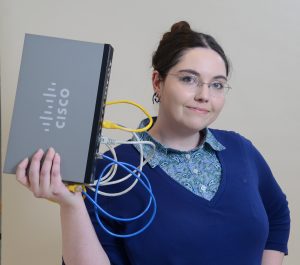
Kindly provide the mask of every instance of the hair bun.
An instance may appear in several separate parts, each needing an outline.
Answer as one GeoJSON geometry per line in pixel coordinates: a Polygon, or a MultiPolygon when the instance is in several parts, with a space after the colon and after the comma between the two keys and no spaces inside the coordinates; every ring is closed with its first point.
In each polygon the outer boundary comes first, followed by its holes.
{"type": "Polygon", "coordinates": [[[190,32],[191,30],[189,23],[185,21],[179,21],[181,22],[174,23],[171,28],[171,33],[182,32],[190,32]]]}

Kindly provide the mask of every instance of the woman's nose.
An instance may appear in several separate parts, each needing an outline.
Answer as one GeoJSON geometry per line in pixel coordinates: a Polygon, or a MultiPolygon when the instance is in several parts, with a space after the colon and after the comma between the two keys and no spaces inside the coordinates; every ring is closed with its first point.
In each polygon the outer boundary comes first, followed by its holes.
{"type": "Polygon", "coordinates": [[[210,91],[209,84],[205,83],[200,83],[202,84],[198,84],[195,96],[195,100],[200,101],[208,102],[207,101],[209,100],[210,96],[210,91]]]}

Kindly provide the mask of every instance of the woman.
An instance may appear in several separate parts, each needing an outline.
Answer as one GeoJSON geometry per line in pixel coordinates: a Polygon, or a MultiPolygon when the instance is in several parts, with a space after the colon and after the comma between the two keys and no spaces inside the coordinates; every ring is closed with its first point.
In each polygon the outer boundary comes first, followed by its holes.
{"type": "MultiPolygon", "coordinates": [[[[152,80],[154,91],[153,101],[159,102],[159,111],[153,127],[149,131],[138,135],[143,139],[153,141],[157,147],[155,155],[143,169],[150,181],[157,203],[157,213],[153,223],[140,235],[126,239],[122,239],[110,236],[98,226],[93,213],[93,207],[87,200],[85,204],[80,193],[70,193],[60,179],[60,156],[50,147],[41,166],[41,160],[44,154],[40,149],[33,157],[29,167],[28,158],[21,162],[17,171],[17,179],[37,196],[55,201],[60,204],[64,260],[67,265],[80,264],[160,264],[183,265],[201,264],[210,265],[226,264],[235,265],[282,264],[283,257],[287,252],[290,218],[286,199],[265,161],[249,140],[233,132],[209,129],[207,128],[218,116],[224,105],[226,93],[229,89],[227,82],[229,71],[229,64],[224,52],[217,42],[211,36],[192,31],[187,22],[177,22],[163,37],[153,57],[153,70],[152,80]]],[[[123,196],[112,198],[102,198],[101,203],[105,209],[124,217],[138,213],[144,208],[148,198],[141,186],[137,185],[135,189],[123,196]]],[[[122,225],[115,221],[104,220],[106,226],[119,233],[129,233],[141,227],[150,216],[146,215],[142,220],[122,225]]],[[[120,145],[117,150],[119,160],[137,164],[139,160],[139,149],[128,145],[120,145]]],[[[100,159],[98,167],[99,173],[104,167],[105,163],[100,159]]],[[[145,158],[150,154],[145,148],[145,158]]],[[[122,177],[122,171],[117,176],[122,177]]]]}

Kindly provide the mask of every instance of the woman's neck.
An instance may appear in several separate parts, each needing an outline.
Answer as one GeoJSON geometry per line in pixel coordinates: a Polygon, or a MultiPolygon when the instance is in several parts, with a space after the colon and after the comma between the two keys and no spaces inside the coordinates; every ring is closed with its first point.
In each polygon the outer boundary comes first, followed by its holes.
{"type": "Polygon", "coordinates": [[[155,123],[151,129],[149,130],[149,134],[159,142],[163,145],[167,147],[182,151],[188,151],[198,146],[200,143],[202,139],[201,135],[198,131],[193,133],[189,132],[185,132],[178,130],[178,127],[169,125],[164,122],[162,127],[162,122],[158,117],[155,123]]]}

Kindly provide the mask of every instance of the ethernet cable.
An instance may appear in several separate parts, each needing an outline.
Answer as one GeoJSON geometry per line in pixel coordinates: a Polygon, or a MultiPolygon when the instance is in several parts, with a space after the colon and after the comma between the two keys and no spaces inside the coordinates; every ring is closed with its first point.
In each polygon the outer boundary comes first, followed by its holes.
{"type": "Polygon", "coordinates": [[[104,159],[111,161],[111,163],[107,165],[101,173],[97,182],[96,191],[98,190],[100,185],[101,179],[104,173],[114,164],[116,164],[138,179],[140,182],[149,193],[150,195],[148,204],[144,211],[137,215],[133,217],[129,218],[125,218],[117,217],[112,215],[107,212],[96,203],[98,198],[98,192],[95,192],[94,200],[87,192],[83,191],[82,192],[86,197],[94,206],[96,218],[99,225],[108,233],[113,236],[122,238],[126,238],[134,236],[139,234],[143,232],[153,221],[157,211],[157,206],[155,198],[152,192],[151,184],[144,173],[137,168],[130,164],[123,162],[119,162],[103,154],[104,159]],[[122,222],[128,222],[136,220],[144,216],[149,209],[153,202],[153,211],[151,216],[148,222],[140,229],[132,233],[128,234],[117,234],[111,231],[105,227],[98,215],[98,211],[99,211],[106,216],[112,219],[122,222]],[[137,175],[134,171],[136,171],[144,178],[147,184],[137,175]]]}
{"type": "Polygon", "coordinates": [[[94,205],[96,218],[99,225],[110,235],[123,238],[135,236],[143,232],[152,222],[155,216],[157,210],[156,201],[152,191],[150,183],[146,176],[142,171],[144,165],[151,159],[155,152],[155,146],[152,142],[146,141],[141,141],[135,132],[142,132],[148,130],[153,125],[153,120],[150,114],[140,105],[134,102],[127,100],[119,100],[105,103],[108,105],[123,103],[134,105],[143,111],[149,119],[148,125],[143,128],[133,129],[125,127],[119,124],[116,124],[110,121],[103,121],[102,126],[103,128],[112,129],[119,129],[125,131],[132,132],[137,141],[118,141],[105,137],[101,137],[100,143],[105,144],[112,153],[113,159],[97,151],[99,156],[111,162],[103,169],[95,185],[68,187],[72,191],[81,191],[84,197],[86,197],[94,205]],[[120,196],[129,192],[136,185],[138,181],[143,185],[150,195],[148,204],[144,211],[135,217],[127,218],[122,218],[114,216],[108,213],[97,204],[97,198],[98,194],[106,196],[120,196]],[[107,229],[101,221],[98,215],[98,211],[102,212],[106,216],[115,220],[126,222],[133,221],[144,216],[144,215],[149,209],[153,202],[153,212],[149,220],[144,227],[130,234],[117,234],[107,229]],[[140,164],[138,168],[128,163],[117,161],[117,155],[112,145],[116,144],[138,144],[140,149],[140,164]],[[126,189],[117,193],[106,193],[99,190],[99,186],[104,186],[117,184],[127,180],[127,179],[133,176],[137,179],[126,189]],[[117,171],[118,165],[130,174],[118,180],[112,180],[117,171]],[[148,157],[144,160],[143,157],[143,143],[152,146],[152,151],[148,157]],[[86,191],[86,187],[94,191],[95,196],[93,200],[86,191]],[[144,178],[147,184],[146,185],[142,178],[144,178]],[[96,185],[96,188],[91,187],[96,185]]]}
{"type": "Polygon", "coordinates": [[[148,118],[149,120],[149,122],[147,126],[143,128],[133,129],[125,127],[119,124],[116,124],[111,121],[107,120],[104,120],[102,124],[102,127],[108,129],[117,129],[130,132],[143,132],[151,128],[153,121],[152,117],[144,108],[144,107],[132,101],[128,100],[119,100],[115,101],[107,102],[106,105],[121,104],[121,103],[130,104],[135,106],[143,111],[148,118]]]}
{"type": "MultiPolygon", "coordinates": [[[[133,129],[127,128],[119,124],[116,124],[112,122],[107,120],[102,123],[102,128],[113,129],[118,129],[126,131],[133,133],[138,142],[131,141],[130,144],[139,144],[140,150],[140,170],[142,170],[143,165],[145,165],[153,155],[155,151],[155,145],[151,142],[141,142],[135,132],[142,132],[148,130],[153,125],[153,120],[151,116],[144,107],[132,101],[128,100],[117,100],[115,101],[107,102],[106,105],[120,104],[122,103],[129,104],[133,105],[142,110],[149,119],[148,125],[143,128],[133,129]],[[153,151],[143,164],[143,152],[142,145],[140,145],[144,143],[153,146],[153,151]]],[[[107,185],[119,183],[129,178],[132,175],[130,174],[120,180],[116,181],[110,181],[116,173],[117,167],[118,166],[114,165],[107,174],[107,175],[103,177],[102,186],[107,185]]],[[[100,143],[104,143],[110,150],[113,155],[114,159],[117,160],[116,154],[113,149],[110,145],[113,144],[129,144],[129,142],[118,141],[104,137],[100,137],[100,143]]],[[[133,184],[131,188],[127,189],[127,192],[135,186],[133,184]]],[[[119,193],[114,195],[117,196],[122,194],[119,193]]],[[[102,195],[108,195],[103,193],[102,195]]],[[[138,181],[136,179],[135,183],[138,181]]]]}
{"type": "MultiPolygon", "coordinates": [[[[133,133],[135,138],[139,141],[114,141],[115,144],[139,144],[140,150],[140,166],[138,167],[141,172],[143,167],[150,159],[151,159],[154,154],[155,150],[155,144],[149,141],[140,141],[140,140],[136,133],[133,133]],[[142,144],[147,144],[151,146],[152,147],[152,151],[148,157],[143,162],[143,149],[142,144]]],[[[128,175],[120,179],[113,181],[112,180],[117,170],[115,163],[108,173],[103,177],[101,183],[100,181],[100,186],[104,186],[116,184],[120,183],[127,180],[128,179],[132,176],[132,174],[128,174],[128,175]]],[[[105,196],[120,196],[130,191],[137,183],[139,179],[137,178],[129,187],[121,192],[115,193],[109,193],[103,192],[98,190],[98,193],[105,196]]],[[[117,161],[117,157],[113,147],[112,148],[109,144],[105,143],[109,148],[111,152],[113,155],[115,161],[117,161]]],[[[89,188],[94,191],[96,190],[91,186],[95,186],[97,181],[92,185],[86,187],[88,187],[89,188]]],[[[140,176],[139,172],[137,176],[140,176]]],[[[102,156],[101,154],[100,157],[102,156]]]]}
{"type": "MultiPolygon", "coordinates": [[[[141,141],[138,136],[134,133],[134,137],[138,140],[136,141],[115,141],[115,144],[138,144],[140,149],[140,164],[139,168],[141,171],[143,167],[146,163],[150,162],[149,161],[153,156],[155,152],[155,148],[156,148],[155,144],[150,141],[141,141]],[[146,144],[151,146],[152,147],[152,151],[147,158],[143,161],[143,149],[142,144],[146,144]]],[[[115,181],[109,182],[108,185],[113,184],[119,183],[128,179],[131,175],[130,174],[125,177],[119,180],[115,181]]],[[[108,182],[107,180],[101,182],[101,186],[107,185],[106,184],[104,184],[108,182]]],[[[113,147],[109,150],[112,151],[113,147]]],[[[116,160],[117,160],[115,157],[113,158],[116,160]]]]}
{"type": "MultiPolygon", "coordinates": [[[[119,124],[116,124],[112,122],[107,120],[102,122],[102,126],[103,128],[112,129],[118,129],[126,131],[133,132],[134,136],[139,140],[137,134],[136,136],[135,132],[142,132],[147,130],[152,127],[153,121],[151,115],[147,112],[145,108],[138,104],[132,101],[128,100],[117,100],[115,101],[107,102],[106,105],[120,104],[122,103],[129,104],[133,105],[142,110],[149,119],[149,122],[147,126],[143,128],[135,129],[126,128],[126,127],[119,124]]],[[[105,185],[105,182],[107,185],[111,184],[118,183],[127,179],[126,177],[130,177],[130,174],[121,180],[113,182],[110,182],[111,178],[112,179],[116,172],[117,168],[118,167],[114,165],[104,178],[103,177],[102,185],[105,185]]],[[[106,137],[101,137],[100,139],[100,143],[104,143],[110,150],[116,160],[117,160],[115,152],[110,148],[109,144],[120,144],[118,143],[128,144],[128,142],[125,142],[113,140],[106,137]]],[[[139,142],[135,144],[139,144],[141,152],[140,163],[140,167],[138,168],[142,169],[143,151],[142,147],[139,142]]],[[[150,145],[154,145],[153,144],[149,142],[150,145]]],[[[153,150],[153,155],[154,153],[154,148],[153,150]]],[[[147,162],[143,163],[146,164],[147,162]]]]}

